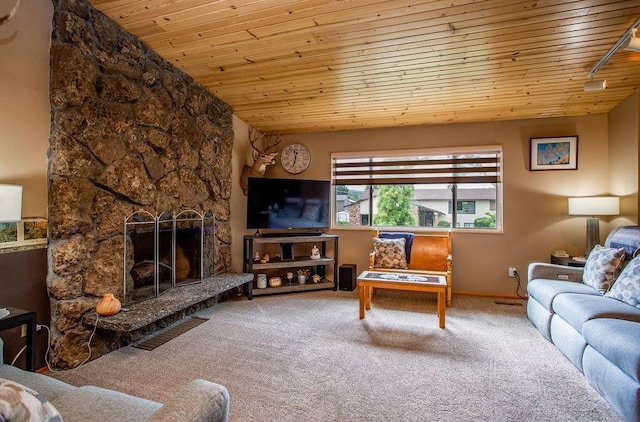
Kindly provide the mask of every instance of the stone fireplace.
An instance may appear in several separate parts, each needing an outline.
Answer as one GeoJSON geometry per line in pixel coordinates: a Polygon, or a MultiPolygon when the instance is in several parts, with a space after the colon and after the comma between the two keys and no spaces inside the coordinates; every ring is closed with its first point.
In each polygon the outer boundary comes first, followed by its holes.
{"type": "MultiPolygon", "coordinates": [[[[229,200],[231,195],[232,109],[89,5],[86,0],[53,0],[54,10],[51,54],[50,97],[52,117],[48,162],[49,208],[49,268],[47,280],[52,312],[52,343],[51,364],[58,368],[75,367],[87,357],[87,343],[92,330],[81,321],[105,293],[113,293],[121,300],[125,299],[123,276],[133,265],[133,256],[125,258],[124,251],[128,240],[123,223],[124,218],[142,210],[154,215],[176,215],[187,209],[202,214],[209,213],[215,217],[215,232],[208,240],[211,244],[203,270],[219,274],[231,271],[230,244],[231,240],[229,200]]],[[[98,356],[126,344],[129,339],[98,329],[91,343],[93,356],[98,356]]],[[[195,277],[191,267],[202,263],[191,262],[185,280],[195,277]]],[[[189,247],[181,246],[182,253],[189,253],[189,247]]],[[[191,228],[178,229],[185,234],[191,228]]]]}

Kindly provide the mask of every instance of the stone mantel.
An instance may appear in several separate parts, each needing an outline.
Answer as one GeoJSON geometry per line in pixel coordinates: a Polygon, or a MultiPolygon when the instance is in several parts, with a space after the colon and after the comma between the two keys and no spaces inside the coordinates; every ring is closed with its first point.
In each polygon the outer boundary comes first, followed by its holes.
{"type": "MultiPolygon", "coordinates": [[[[208,300],[253,280],[253,274],[247,273],[229,273],[212,276],[200,282],[174,288],[155,298],[131,305],[115,315],[97,318],[97,326],[101,329],[123,333],[128,333],[141,329],[208,300]]],[[[89,312],[84,315],[83,322],[90,326],[96,326],[96,312],[89,312]]]]}

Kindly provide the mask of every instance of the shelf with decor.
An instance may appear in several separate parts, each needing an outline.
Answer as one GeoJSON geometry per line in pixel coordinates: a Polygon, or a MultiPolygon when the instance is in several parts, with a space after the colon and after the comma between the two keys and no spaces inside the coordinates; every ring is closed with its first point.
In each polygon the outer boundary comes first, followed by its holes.
{"type": "Polygon", "coordinates": [[[245,293],[250,300],[254,296],[331,289],[337,291],[338,259],[338,236],[329,234],[309,235],[302,233],[297,235],[291,235],[260,237],[249,235],[244,236],[243,253],[243,272],[256,274],[253,283],[249,283],[245,293]],[[306,282],[300,283],[295,273],[304,269],[308,272],[306,282]],[[319,258],[311,259],[314,245],[318,250],[319,258]],[[267,281],[259,282],[257,274],[263,274],[267,281]],[[316,281],[312,281],[314,274],[320,278],[316,281]],[[286,273],[292,273],[293,277],[289,280],[286,273]],[[268,261],[264,259],[265,255],[269,255],[268,261]],[[275,282],[276,286],[272,286],[271,280],[275,282]]]}

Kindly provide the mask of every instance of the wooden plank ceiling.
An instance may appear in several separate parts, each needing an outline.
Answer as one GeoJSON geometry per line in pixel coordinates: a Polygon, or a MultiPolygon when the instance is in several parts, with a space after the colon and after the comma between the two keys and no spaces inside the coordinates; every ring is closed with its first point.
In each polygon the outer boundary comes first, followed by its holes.
{"type": "Polygon", "coordinates": [[[607,79],[609,88],[600,92],[583,92],[588,72],[640,16],[640,1],[570,0],[485,0],[105,0],[90,0],[91,4],[232,106],[237,116],[264,132],[297,133],[412,125],[473,122],[606,113],[640,87],[640,53],[618,50],[595,75],[595,79],[607,79]]]}

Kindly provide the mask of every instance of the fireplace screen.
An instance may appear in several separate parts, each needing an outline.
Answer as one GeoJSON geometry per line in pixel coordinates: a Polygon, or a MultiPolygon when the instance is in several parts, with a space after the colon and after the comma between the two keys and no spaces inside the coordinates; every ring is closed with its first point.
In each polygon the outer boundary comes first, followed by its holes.
{"type": "Polygon", "coordinates": [[[168,211],[155,216],[146,211],[138,211],[125,218],[124,230],[126,239],[124,250],[124,296],[126,305],[143,301],[157,296],[177,286],[200,282],[214,273],[214,250],[215,223],[213,215],[209,212],[201,214],[191,209],[172,216],[168,211]]]}

